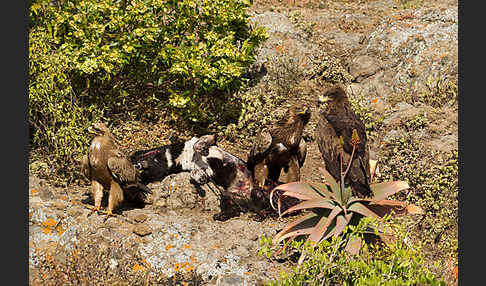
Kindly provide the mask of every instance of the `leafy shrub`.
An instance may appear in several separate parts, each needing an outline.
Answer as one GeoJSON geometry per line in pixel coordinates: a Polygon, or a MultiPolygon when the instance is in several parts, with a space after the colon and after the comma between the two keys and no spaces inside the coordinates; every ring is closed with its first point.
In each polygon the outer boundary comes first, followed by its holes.
{"type": "Polygon", "coordinates": [[[241,76],[254,59],[254,49],[267,37],[263,28],[250,28],[245,9],[251,4],[249,0],[186,0],[182,1],[102,0],[61,1],[35,0],[30,3],[29,56],[29,111],[32,147],[44,146],[50,152],[55,151],[57,156],[71,156],[81,151],[87,142],[81,131],[88,123],[102,118],[113,119],[119,114],[134,115],[136,110],[143,112],[146,108],[166,107],[190,122],[202,122],[207,120],[212,98],[224,96],[241,85],[241,76]]]}
{"type": "MultiPolygon", "coordinates": [[[[424,264],[424,258],[421,245],[417,244],[411,244],[409,238],[410,234],[397,225],[391,225],[389,221],[386,222],[388,228],[396,229],[395,235],[396,241],[380,244],[362,244],[363,251],[358,255],[351,256],[341,247],[354,237],[362,237],[369,227],[376,229],[376,220],[365,218],[355,226],[349,225],[344,231],[344,235],[333,238],[331,241],[324,240],[314,247],[310,242],[294,241],[288,244],[288,251],[306,253],[309,258],[300,265],[292,267],[291,271],[281,273],[278,281],[270,282],[266,285],[282,286],[293,285],[445,285],[444,281],[433,274],[424,264]]],[[[273,254],[271,238],[261,237],[260,241],[261,247],[259,254],[271,258],[273,254]]]]}
{"type": "Polygon", "coordinates": [[[407,194],[396,194],[397,199],[404,199],[423,208],[427,215],[420,221],[405,222],[418,232],[418,239],[435,248],[435,252],[444,258],[448,256],[457,257],[458,237],[458,154],[456,150],[445,154],[437,152],[432,152],[416,139],[408,136],[404,136],[393,140],[381,148],[379,154],[381,165],[381,178],[387,180],[398,178],[406,179],[409,183],[411,192],[407,194]]]}

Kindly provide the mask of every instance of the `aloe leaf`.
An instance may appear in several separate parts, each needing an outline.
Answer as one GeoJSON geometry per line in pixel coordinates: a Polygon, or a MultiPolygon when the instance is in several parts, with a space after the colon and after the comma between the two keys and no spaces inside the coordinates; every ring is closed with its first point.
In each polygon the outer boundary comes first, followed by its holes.
{"type": "Polygon", "coordinates": [[[303,235],[308,235],[314,231],[314,227],[310,227],[308,228],[304,228],[289,232],[279,237],[274,243],[278,243],[290,237],[297,237],[303,235]]]}
{"type": "Polygon", "coordinates": [[[292,183],[283,184],[278,186],[273,190],[280,190],[284,191],[284,195],[286,192],[290,196],[292,196],[296,197],[300,199],[299,197],[306,197],[307,199],[320,198],[322,197],[319,193],[315,192],[315,191],[308,183],[298,182],[290,182],[292,183]]]}
{"type": "Polygon", "coordinates": [[[409,186],[407,182],[403,181],[394,181],[390,182],[385,182],[373,184],[370,185],[371,190],[373,191],[374,195],[373,200],[378,201],[385,199],[390,196],[403,190],[405,190],[409,188],[409,186]]]}
{"type": "MultiPolygon", "coordinates": [[[[351,212],[345,215],[341,215],[337,216],[336,221],[336,225],[335,229],[333,233],[333,236],[336,237],[341,234],[344,229],[349,223],[353,215],[353,213],[351,212]]],[[[325,239],[329,238],[327,237],[323,238],[325,239]]]]}
{"type": "Polygon", "coordinates": [[[309,235],[308,240],[316,242],[316,243],[320,241],[328,227],[337,215],[342,212],[342,208],[336,207],[331,212],[328,217],[322,217],[319,222],[316,226],[313,232],[309,235]]]}
{"type": "Polygon", "coordinates": [[[316,183],[312,182],[313,183],[309,183],[309,184],[311,187],[312,188],[322,196],[331,198],[335,200],[339,200],[338,199],[334,193],[328,190],[328,185],[320,183],[316,183]]]}
{"type": "Polygon", "coordinates": [[[332,177],[332,176],[325,168],[319,167],[319,169],[330,186],[332,191],[336,194],[336,192],[340,191],[340,187],[336,180],[332,177]]]}
{"type": "Polygon", "coordinates": [[[333,209],[336,205],[332,203],[332,200],[326,199],[315,199],[313,200],[308,200],[300,203],[286,210],[282,215],[284,215],[291,212],[304,209],[315,208],[320,208],[333,209]]]}
{"type": "Polygon", "coordinates": [[[353,204],[348,208],[348,211],[350,211],[358,213],[366,217],[375,217],[381,219],[381,216],[371,210],[366,206],[359,202],[357,202],[353,204]]]}
{"type": "Polygon", "coordinates": [[[287,233],[296,229],[298,229],[305,228],[310,226],[314,226],[320,218],[321,216],[313,212],[310,213],[290,223],[278,233],[274,236],[273,240],[274,244],[279,238],[287,233]]]}
{"type": "Polygon", "coordinates": [[[348,200],[347,205],[348,207],[352,204],[356,202],[371,202],[375,200],[368,198],[352,197],[348,200]]]}
{"type": "Polygon", "coordinates": [[[424,214],[423,209],[418,206],[401,201],[389,200],[381,200],[379,201],[374,201],[369,204],[368,208],[382,217],[387,214],[389,214],[393,211],[396,215],[419,214],[424,214]]]}

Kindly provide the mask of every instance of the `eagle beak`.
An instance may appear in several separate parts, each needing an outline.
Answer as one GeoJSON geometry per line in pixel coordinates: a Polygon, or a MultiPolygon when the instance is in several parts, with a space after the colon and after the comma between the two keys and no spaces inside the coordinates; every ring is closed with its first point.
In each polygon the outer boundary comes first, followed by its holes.
{"type": "Polygon", "coordinates": [[[94,134],[96,133],[94,129],[90,126],[90,127],[85,128],[84,131],[85,132],[89,133],[90,134],[94,134]]]}
{"type": "Polygon", "coordinates": [[[308,107],[303,111],[299,112],[299,115],[306,115],[310,114],[310,108],[308,107]]]}

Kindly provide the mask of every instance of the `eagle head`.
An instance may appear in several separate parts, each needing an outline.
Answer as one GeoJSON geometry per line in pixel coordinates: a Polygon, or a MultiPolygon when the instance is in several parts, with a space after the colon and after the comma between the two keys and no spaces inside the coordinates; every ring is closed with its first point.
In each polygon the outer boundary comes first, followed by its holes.
{"type": "Polygon", "coordinates": [[[309,121],[311,114],[311,112],[310,107],[304,104],[300,105],[293,106],[290,110],[289,110],[291,114],[289,114],[288,118],[291,119],[289,118],[300,120],[306,125],[309,121]]]}
{"type": "Polygon", "coordinates": [[[110,132],[108,128],[105,123],[99,122],[98,123],[94,123],[89,127],[85,129],[85,131],[91,134],[93,134],[97,136],[101,136],[106,134],[110,132]]]}
{"type": "Polygon", "coordinates": [[[318,104],[321,104],[331,102],[341,102],[348,98],[347,97],[345,92],[342,86],[338,85],[330,88],[325,91],[324,94],[318,97],[318,104]]]}

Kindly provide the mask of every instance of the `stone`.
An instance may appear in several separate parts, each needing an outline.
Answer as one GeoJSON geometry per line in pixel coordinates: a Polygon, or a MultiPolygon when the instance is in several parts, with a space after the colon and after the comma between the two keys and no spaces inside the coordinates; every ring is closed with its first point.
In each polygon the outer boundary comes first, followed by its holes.
{"type": "Polygon", "coordinates": [[[152,229],[148,226],[143,224],[138,224],[133,228],[133,232],[138,235],[143,237],[144,236],[148,235],[152,233],[152,229]]]}
{"type": "Polygon", "coordinates": [[[140,223],[145,221],[145,220],[149,217],[145,214],[140,213],[140,214],[135,215],[134,219],[136,222],[140,222],[140,223]]]}
{"type": "Polygon", "coordinates": [[[366,55],[361,55],[356,57],[349,63],[348,70],[353,78],[353,82],[357,82],[357,83],[361,82],[365,79],[377,73],[378,70],[382,69],[382,65],[379,59],[366,55]]]}

